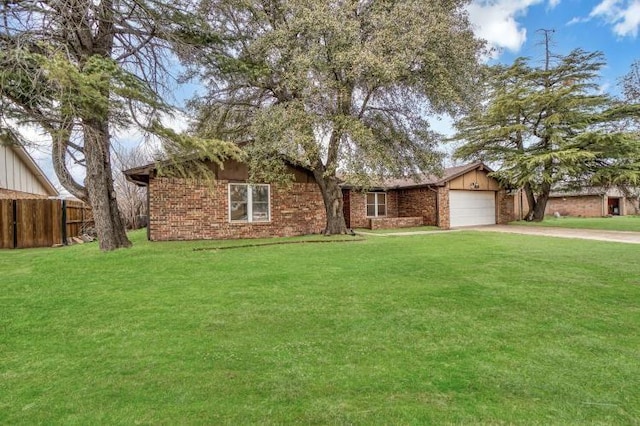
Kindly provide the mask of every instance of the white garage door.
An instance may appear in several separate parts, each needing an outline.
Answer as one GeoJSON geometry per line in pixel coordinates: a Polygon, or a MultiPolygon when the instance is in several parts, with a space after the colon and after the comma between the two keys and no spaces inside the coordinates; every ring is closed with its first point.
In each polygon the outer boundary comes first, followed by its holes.
{"type": "Polygon", "coordinates": [[[449,194],[450,204],[450,227],[482,225],[496,224],[495,197],[495,191],[478,191],[450,190],[449,194]]]}

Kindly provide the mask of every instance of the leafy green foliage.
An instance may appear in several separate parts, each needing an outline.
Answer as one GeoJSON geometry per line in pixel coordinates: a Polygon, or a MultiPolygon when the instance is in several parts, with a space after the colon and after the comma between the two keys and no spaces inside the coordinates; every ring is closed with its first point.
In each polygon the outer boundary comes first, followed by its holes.
{"type": "Polygon", "coordinates": [[[519,58],[510,66],[489,68],[485,90],[488,101],[457,124],[459,132],[455,139],[464,141],[454,154],[460,158],[473,158],[499,164],[501,168],[494,175],[512,187],[525,187],[531,211],[528,217],[541,220],[551,187],[562,185],[637,185],[640,181],[640,145],[637,134],[626,131],[621,124],[640,113],[640,105],[624,103],[600,92],[595,82],[599,71],[604,65],[603,55],[597,52],[590,53],[577,49],[543,68],[530,66],[525,58],[519,58]]]}
{"type": "Polygon", "coordinates": [[[372,177],[391,176],[399,177],[439,171],[442,154],[436,149],[441,137],[431,130],[425,116],[431,113],[458,113],[471,101],[482,43],[475,39],[464,9],[467,0],[439,1],[407,0],[394,2],[348,1],[343,2],[292,0],[261,1],[216,0],[202,1],[201,7],[218,41],[185,53],[181,56],[205,82],[209,92],[191,104],[198,115],[197,131],[204,135],[230,140],[251,142],[247,147],[254,179],[281,180],[284,169],[280,163],[286,160],[312,171],[323,188],[336,179],[337,173],[357,184],[370,185],[372,177]]]}
{"type": "Polygon", "coordinates": [[[208,160],[220,167],[224,167],[224,162],[229,159],[240,161],[246,160],[246,154],[238,145],[216,139],[206,138],[176,132],[157,121],[151,125],[153,132],[163,143],[163,152],[156,162],[158,175],[194,179],[198,179],[212,185],[215,177],[207,162],[201,160],[208,160]]]}

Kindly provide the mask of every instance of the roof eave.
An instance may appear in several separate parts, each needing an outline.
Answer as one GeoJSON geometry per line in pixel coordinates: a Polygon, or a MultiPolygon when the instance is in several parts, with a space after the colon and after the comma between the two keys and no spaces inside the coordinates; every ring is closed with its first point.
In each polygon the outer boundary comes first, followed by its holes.
{"type": "Polygon", "coordinates": [[[471,163],[467,166],[453,174],[444,178],[437,182],[437,186],[444,186],[448,182],[471,171],[476,169],[481,170],[485,170],[491,173],[495,171],[493,170],[481,162],[475,162],[471,163]]]}
{"type": "Polygon", "coordinates": [[[125,175],[125,177],[128,181],[135,184],[139,186],[148,186],[149,182],[149,176],[152,170],[155,169],[155,163],[151,163],[146,165],[120,171],[125,175]]]}

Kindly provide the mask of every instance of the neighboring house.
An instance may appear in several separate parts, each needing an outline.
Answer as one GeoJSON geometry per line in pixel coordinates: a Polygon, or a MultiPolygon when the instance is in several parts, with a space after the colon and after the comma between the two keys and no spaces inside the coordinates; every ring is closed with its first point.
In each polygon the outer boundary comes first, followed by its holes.
{"type": "Polygon", "coordinates": [[[419,180],[400,180],[388,181],[378,187],[363,193],[347,185],[343,186],[344,212],[348,228],[369,228],[373,229],[409,226],[434,225],[444,229],[463,226],[486,225],[509,222],[513,217],[513,200],[496,180],[488,175],[492,170],[480,162],[445,169],[442,176],[426,176],[419,180]]]}
{"type": "Polygon", "coordinates": [[[24,199],[58,197],[59,193],[33,159],[23,147],[15,144],[7,145],[0,144],[0,199],[24,199]]]}
{"type": "Polygon", "coordinates": [[[34,160],[23,147],[15,145],[0,145],[0,249],[13,249],[39,247],[48,247],[55,245],[67,244],[73,241],[72,237],[77,237],[89,232],[94,226],[90,208],[80,201],[71,199],[62,200],[58,192],[34,160]]]}
{"type": "MultiPolygon", "coordinates": [[[[212,187],[198,180],[159,176],[153,164],[123,171],[129,180],[139,185],[147,186],[149,220],[147,237],[152,241],[175,240],[249,238],[302,235],[322,232],[326,222],[325,209],[320,191],[311,173],[301,168],[289,166],[295,181],[288,186],[276,184],[248,184],[248,170],[245,164],[227,160],[222,169],[210,163],[216,179],[212,187]]],[[[430,177],[419,182],[407,181],[389,182],[385,185],[365,193],[344,184],[345,216],[349,227],[380,227],[424,225],[435,225],[445,228],[456,226],[502,223],[511,220],[514,202],[487,173],[492,171],[480,163],[445,170],[444,178],[430,177]]]]}
{"type": "MultiPolygon", "coordinates": [[[[552,191],[545,210],[545,215],[553,215],[557,213],[563,216],[586,217],[597,217],[625,215],[636,215],[640,214],[639,196],[626,194],[617,188],[590,187],[575,191],[552,191]]],[[[528,210],[528,204],[523,191],[519,191],[514,198],[515,203],[514,210],[516,218],[522,219],[528,210]]]]}

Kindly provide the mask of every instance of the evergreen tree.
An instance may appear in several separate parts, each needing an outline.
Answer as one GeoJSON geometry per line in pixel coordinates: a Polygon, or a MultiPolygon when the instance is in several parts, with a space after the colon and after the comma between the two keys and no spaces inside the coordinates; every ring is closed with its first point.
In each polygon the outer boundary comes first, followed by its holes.
{"type": "Polygon", "coordinates": [[[635,60],[631,66],[631,68],[628,73],[624,76],[622,80],[622,84],[625,96],[627,100],[634,102],[640,102],[640,60],[635,60]]]}
{"type": "Polygon", "coordinates": [[[182,147],[191,154],[206,155],[215,160],[238,154],[238,149],[230,144],[214,143],[177,134],[159,124],[159,116],[172,110],[161,94],[163,83],[170,74],[171,50],[186,44],[197,30],[197,18],[189,9],[189,2],[173,2],[162,0],[28,0],[2,2],[0,9],[0,142],[20,144],[23,125],[33,125],[49,135],[52,141],[52,159],[55,172],[62,186],[77,198],[89,202],[92,208],[101,250],[110,250],[130,245],[118,210],[111,166],[112,132],[119,127],[141,126],[145,132],[156,134],[173,148],[182,147]],[[68,171],[71,162],[87,167],[84,179],[81,183],[68,171]]]}
{"type": "Polygon", "coordinates": [[[519,58],[510,66],[495,66],[488,70],[486,84],[486,102],[458,123],[458,133],[455,138],[464,143],[454,152],[456,158],[477,159],[498,164],[500,169],[494,175],[508,185],[524,189],[530,210],[524,219],[538,221],[543,219],[546,206],[552,188],[559,185],[596,185],[635,184],[640,182],[640,148],[637,135],[622,128],[625,120],[637,115],[640,109],[637,105],[625,103],[600,92],[596,83],[599,71],[605,64],[603,56],[599,51],[591,53],[577,49],[564,56],[552,56],[547,45],[544,66],[533,67],[526,58],[519,58]]]}

